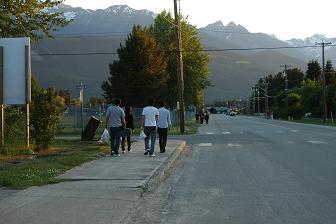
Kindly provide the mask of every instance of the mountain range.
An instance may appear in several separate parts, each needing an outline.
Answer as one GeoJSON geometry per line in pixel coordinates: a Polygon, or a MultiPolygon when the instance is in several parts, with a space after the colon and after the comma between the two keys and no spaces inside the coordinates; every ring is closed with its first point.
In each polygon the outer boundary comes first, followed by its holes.
{"type": "MultiPolygon", "coordinates": [[[[109,64],[118,58],[114,53],[124,42],[133,25],[137,24],[147,26],[153,23],[156,14],[147,10],[136,10],[124,5],[117,5],[97,10],[89,10],[62,4],[50,11],[62,11],[68,19],[74,19],[72,24],[54,33],[56,39],[44,39],[32,44],[32,60],[33,72],[42,86],[54,85],[59,89],[70,89],[74,97],[78,95],[76,87],[81,81],[88,85],[85,96],[100,96],[102,92],[101,87],[101,82],[109,77],[109,64]],[[84,53],[103,53],[101,54],[86,54],[84,53]]],[[[308,60],[321,58],[321,47],[299,48],[290,48],[301,46],[314,46],[315,42],[326,41],[336,42],[336,38],[329,39],[322,35],[318,34],[303,40],[293,39],[286,41],[280,40],[273,36],[262,33],[252,33],[242,26],[233,22],[223,26],[221,20],[198,29],[204,49],[216,51],[208,51],[210,56],[209,73],[209,79],[213,85],[205,90],[206,101],[210,103],[216,100],[222,100],[230,98],[246,98],[251,92],[250,84],[267,75],[281,72],[280,64],[290,64],[305,71],[308,60]],[[279,46],[282,49],[274,49],[279,46]]],[[[336,49],[330,46],[325,48],[326,60],[330,59],[336,64],[336,49]]]]}

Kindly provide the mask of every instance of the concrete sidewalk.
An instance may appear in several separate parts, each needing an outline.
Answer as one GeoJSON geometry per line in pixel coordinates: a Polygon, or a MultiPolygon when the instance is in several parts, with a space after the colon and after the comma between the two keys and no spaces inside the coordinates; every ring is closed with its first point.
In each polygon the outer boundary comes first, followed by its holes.
{"type": "Polygon", "coordinates": [[[142,141],[133,143],[133,152],[124,154],[119,157],[105,157],[101,159],[87,163],[71,170],[58,178],[65,180],[58,184],[29,188],[25,190],[14,193],[0,201],[0,217],[1,223],[12,224],[19,224],[72,223],[90,224],[97,223],[120,223],[132,208],[136,205],[139,198],[144,192],[153,190],[163,179],[166,173],[174,164],[180,155],[185,146],[185,141],[174,141],[172,140],[167,143],[166,153],[158,153],[159,149],[156,144],[156,157],[144,156],[144,144],[142,141]]]}

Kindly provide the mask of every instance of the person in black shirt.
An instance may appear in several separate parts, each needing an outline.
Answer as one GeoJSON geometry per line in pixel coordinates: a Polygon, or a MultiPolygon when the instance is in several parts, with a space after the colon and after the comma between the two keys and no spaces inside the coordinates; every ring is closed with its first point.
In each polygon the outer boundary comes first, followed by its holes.
{"type": "Polygon", "coordinates": [[[126,127],[122,136],[122,153],[125,153],[125,141],[127,137],[127,144],[128,152],[132,151],[131,148],[131,135],[134,130],[133,117],[133,116],[131,113],[130,107],[128,106],[126,106],[125,109],[125,115],[126,127]]]}

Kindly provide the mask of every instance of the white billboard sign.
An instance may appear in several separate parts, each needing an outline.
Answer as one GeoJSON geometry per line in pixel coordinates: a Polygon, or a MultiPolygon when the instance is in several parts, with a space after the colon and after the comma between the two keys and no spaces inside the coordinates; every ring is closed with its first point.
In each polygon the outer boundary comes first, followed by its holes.
{"type": "Polygon", "coordinates": [[[0,46],[3,50],[3,101],[5,105],[20,104],[25,104],[30,102],[31,96],[31,70],[30,47],[30,38],[0,38],[0,46]],[[26,48],[27,50],[27,55],[26,52],[26,48]]]}

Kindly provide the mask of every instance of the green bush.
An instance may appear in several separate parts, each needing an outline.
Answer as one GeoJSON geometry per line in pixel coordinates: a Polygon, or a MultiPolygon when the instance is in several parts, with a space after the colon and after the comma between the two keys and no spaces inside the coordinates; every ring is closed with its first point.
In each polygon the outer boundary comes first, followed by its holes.
{"type": "Polygon", "coordinates": [[[63,115],[63,102],[62,98],[58,96],[56,88],[52,87],[47,89],[42,88],[37,85],[34,80],[32,83],[32,91],[31,115],[30,119],[31,123],[32,137],[35,141],[36,149],[39,150],[47,149],[52,142],[55,136],[58,125],[63,115]]]}

